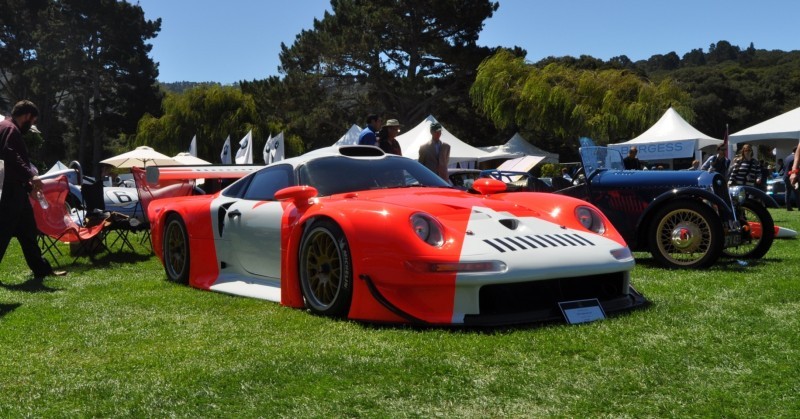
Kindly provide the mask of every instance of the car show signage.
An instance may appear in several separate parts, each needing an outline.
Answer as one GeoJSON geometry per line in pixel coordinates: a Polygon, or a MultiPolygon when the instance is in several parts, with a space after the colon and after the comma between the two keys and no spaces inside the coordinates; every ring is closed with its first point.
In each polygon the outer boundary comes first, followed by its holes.
{"type": "Polygon", "coordinates": [[[563,302],[559,302],[559,306],[566,320],[570,324],[577,324],[595,321],[605,319],[605,314],[597,298],[593,299],[579,300],[563,302]]]}

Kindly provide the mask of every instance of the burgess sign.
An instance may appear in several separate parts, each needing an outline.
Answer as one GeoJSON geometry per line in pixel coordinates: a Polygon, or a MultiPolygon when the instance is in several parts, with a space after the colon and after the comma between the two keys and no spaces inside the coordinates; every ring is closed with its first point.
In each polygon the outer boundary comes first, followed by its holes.
{"type": "Polygon", "coordinates": [[[680,158],[684,158],[694,156],[697,144],[697,140],[682,140],[666,142],[635,144],[610,144],[609,147],[620,151],[623,157],[626,157],[631,146],[635,145],[638,149],[638,153],[637,157],[642,161],[680,158]]]}

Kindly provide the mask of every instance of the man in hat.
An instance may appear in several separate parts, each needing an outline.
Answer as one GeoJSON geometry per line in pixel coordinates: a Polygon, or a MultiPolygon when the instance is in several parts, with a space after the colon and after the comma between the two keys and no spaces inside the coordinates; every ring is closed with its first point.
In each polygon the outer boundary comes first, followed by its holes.
{"type": "Polygon", "coordinates": [[[418,161],[446,181],[449,182],[448,171],[448,167],[450,151],[450,146],[440,140],[442,129],[442,125],[437,122],[432,122],[430,129],[432,140],[422,145],[419,150],[418,161]]]}
{"type": "Polygon", "coordinates": [[[28,197],[28,192],[41,190],[42,182],[35,167],[31,164],[28,151],[22,136],[29,131],[38,118],[39,110],[31,101],[23,100],[14,106],[10,120],[0,121],[0,159],[4,160],[5,175],[0,200],[0,260],[2,260],[12,237],[16,237],[20,245],[27,264],[37,280],[49,275],[65,276],[66,271],[53,271],[52,267],[42,256],[36,239],[37,228],[32,206],[28,197]]]}
{"type": "Polygon", "coordinates": [[[396,139],[397,135],[399,134],[401,125],[397,119],[388,119],[378,135],[379,146],[385,153],[389,154],[402,155],[401,147],[399,143],[396,139]]]}

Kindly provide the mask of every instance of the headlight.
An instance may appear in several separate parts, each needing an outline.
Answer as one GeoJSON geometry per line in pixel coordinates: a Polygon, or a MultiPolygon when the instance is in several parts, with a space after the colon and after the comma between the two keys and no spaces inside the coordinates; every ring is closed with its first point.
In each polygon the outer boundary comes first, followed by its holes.
{"type": "Polygon", "coordinates": [[[596,211],[589,207],[583,206],[578,206],[575,211],[575,215],[583,227],[598,234],[602,234],[605,232],[605,228],[602,217],[596,211]]]}
{"type": "Polygon", "coordinates": [[[443,234],[443,229],[440,223],[430,215],[422,213],[415,213],[410,218],[411,226],[414,232],[420,239],[433,246],[440,247],[444,243],[443,234]]]}
{"type": "Polygon", "coordinates": [[[732,199],[735,199],[738,203],[742,204],[746,201],[747,197],[747,193],[743,188],[736,186],[730,188],[730,192],[732,196],[732,199]]]}

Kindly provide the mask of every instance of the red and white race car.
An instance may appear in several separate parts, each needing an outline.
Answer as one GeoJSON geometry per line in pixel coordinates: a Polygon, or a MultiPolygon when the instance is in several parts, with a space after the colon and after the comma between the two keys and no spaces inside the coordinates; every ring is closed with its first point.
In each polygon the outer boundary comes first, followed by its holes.
{"type": "MultiPolygon", "coordinates": [[[[378,322],[404,322],[443,325],[499,325],[564,319],[558,302],[597,299],[606,313],[644,306],[648,301],[630,286],[630,272],[635,262],[623,239],[600,211],[589,203],[569,197],[536,193],[504,193],[506,185],[496,179],[480,179],[472,186],[479,194],[455,189],[419,163],[403,157],[386,155],[376,147],[346,146],[321,149],[267,166],[242,178],[216,194],[154,200],[148,208],[154,251],[163,262],[168,278],[203,289],[270,300],[323,315],[378,322]]],[[[208,177],[190,167],[152,168],[149,179],[208,177]]]]}

